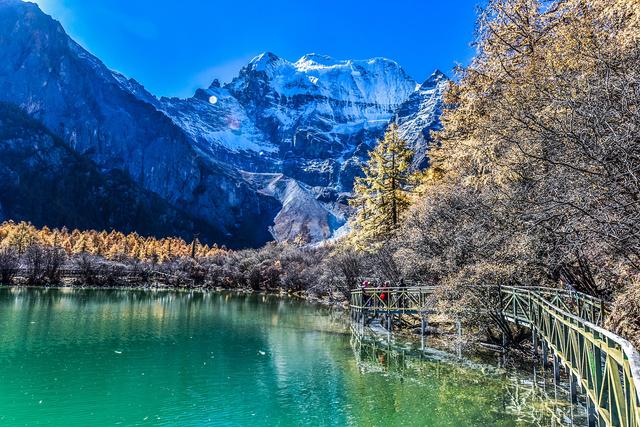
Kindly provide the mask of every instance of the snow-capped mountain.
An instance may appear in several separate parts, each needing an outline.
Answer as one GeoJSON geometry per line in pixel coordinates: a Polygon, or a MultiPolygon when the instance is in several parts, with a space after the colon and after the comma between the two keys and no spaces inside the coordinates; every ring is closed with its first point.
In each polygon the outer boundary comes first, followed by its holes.
{"type": "Polygon", "coordinates": [[[423,168],[428,166],[428,150],[432,140],[430,133],[433,130],[439,130],[443,104],[443,95],[450,81],[441,71],[436,70],[416,91],[412,93],[396,112],[400,136],[407,141],[410,147],[415,151],[414,162],[415,167],[423,168]]]}
{"type": "Polygon", "coordinates": [[[437,128],[446,76],[436,73],[420,86],[395,62],[381,57],[367,60],[339,60],[311,53],[292,63],[271,53],[263,53],[249,62],[230,83],[223,85],[216,81],[187,99],[157,98],[137,82],[111,70],[67,36],[60,24],[41,12],[35,4],[14,0],[0,0],[0,100],[18,106],[77,152],[93,161],[103,171],[121,170],[143,191],[149,191],[190,218],[210,225],[215,231],[203,237],[237,246],[261,244],[271,236],[281,241],[300,237],[314,242],[329,237],[347,221],[346,197],[367,154],[392,120],[397,120],[404,135],[422,156],[427,150],[429,129],[437,128]]]}
{"type": "Polygon", "coordinates": [[[338,61],[327,56],[308,54],[293,63],[266,52],[253,59],[226,88],[241,103],[268,140],[278,148],[279,159],[282,163],[282,172],[311,186],[333,187],[343,191],[350,191],[355,171],[343,166],[349,165],[348,159],[362,156],[382,133],[398,108],[416,89],[416,82],[407,75],[398,64],[391,60],[380,58],[357,61],[352,60],[338,61]]]}
{"type": "MultiPolygon", "coordinates": [[[[398,109],[416,90],[418,86],[395,61],[382,58],[340,61],[317,54],[306,55],[295,62],[290,62],[270,53],[264,53],[251,60],[233,81],[222,88],[216,80],[209,88],[198,90],[191,99],[162,98],[151,102],[191,136],[201,150],[245,169],[261,172],[265,171],[282,172],[309,185],[334,187],[349,192],[358,163],[348,159],[363,157],[381,135],[398,109]]],[[[139,98],[148,102],[151,95],[130,82],[124,82],[125,86],[139,98]]]]}

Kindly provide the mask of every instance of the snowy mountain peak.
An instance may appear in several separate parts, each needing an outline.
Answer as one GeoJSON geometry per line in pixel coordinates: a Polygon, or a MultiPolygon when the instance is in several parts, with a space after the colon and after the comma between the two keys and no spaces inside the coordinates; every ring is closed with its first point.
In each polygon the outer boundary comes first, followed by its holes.
{"type": "Polygon", "coordinates": [[[429,89],[433,88],[442,82],[448,82],[449,80],[447,76],[442,72],[438,69],[436,69],[423,83],[420,88],[423,89],[429,89]]]}
{"type": "MultiPolygon", "coordinates": [[[[297,97],[320,97],[347,103],[360,103],[377,106],[366,119],[382,122],[386,119],[380,115],[383,111],[395,108],[416,90],[417,84],[396,62],[385,58],[376,58],[361,60],[336,60],[326,55],[310,54],[304,56],[294,63],[290,62],[271,53],[264,53],[254,58],[226,88],[240,99],[253,99],[255,105],[262,105],[270,96],[274,99],[297,97]]],[[[353,117],[356,111],[342,111],[353,117]]],[[[328,110],[324,114],[332,115],[328,110]]],[[[388,110],[382,116],[388,115],[388,110]]]]}
{"type": "Polygon", "coordinates": [[[428,150],[432,141],[431,131],[441,129],[440,117],[443,106],[443,96],[448,86],[449,81],[445,74],[436,69],[432,74],[400,107],[397,112],[398,116],[397,122],[400,127],[399,131],[401,135],[415,152],[414,161],[414,166],[419,168],[426,167],[429,163],[428,150]]]}
{"type": "Polygon", "coordinates": [[[341,63],[345,63],[347,61],[337,61],[331,57],[327,55],[318,54],[314,53],[310,53],[305,55],[298,60],[294,65],[297,70],[302,71],[315,68],[331,67],[337,65],[341,63]]]}
{"type": "Polygon", "coordinates": [[[289,62],[280,58],[272,52],[264,52],[257,56],[252,59],[248,64],[247,68],[253,71],[260,72],[260,71],[269,73],[268,72],[281,65],[288,63],[289,62]]]}
{"type": "Polygon", "coordinates": [[[327,55],[312,53],[303,56],[299,60],[292,64],[295,69],[300,72],[321,71],[333,71],[341,69],[352,73],[357,76],[364,72],[380,72],[386,70],[397,70],[398,73],[405,73],[397,62],[383,57],[378,57],[361,60],[337,60],[327,55]]]}

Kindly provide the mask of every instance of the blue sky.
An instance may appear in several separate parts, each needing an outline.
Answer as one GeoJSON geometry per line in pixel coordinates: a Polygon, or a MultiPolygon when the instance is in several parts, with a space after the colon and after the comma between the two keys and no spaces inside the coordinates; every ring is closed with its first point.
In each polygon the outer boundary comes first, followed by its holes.
{"type": "Polygon", "coordinates": [[[321,53],[340,59],[360,59],[382,56],[396,60],[415,80],[423,81],[436,67],[449,74],[454,64],[467,64],[474,53],[471,46],[478,0],[358,0],[92,0],[34,0],[46,12],[61,22],[70,35],[109,66],[139,81],[156,95],[190,97],[197,87],[206,87],[215,77],[227,82],[253,57],[264,51],[270,51],[286,59],[295,60],[307,53],[321,53]]]}

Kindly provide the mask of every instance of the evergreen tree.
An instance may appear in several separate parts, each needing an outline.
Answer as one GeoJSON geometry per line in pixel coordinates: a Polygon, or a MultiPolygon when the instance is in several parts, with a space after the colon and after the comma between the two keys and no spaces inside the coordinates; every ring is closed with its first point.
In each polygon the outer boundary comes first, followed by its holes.
{"type": "Polygon", "coordinates": [[[370,158],[367,164],[363,167],[364,177],[357,177],[354,187],[354,196],[350,202],[357,211],[353,223],[354,232],[353,236],[357,246],[363,249],[365,245],[373,244],[389,237],[399,224],[403,212],[408,208],[414,181],[410,167],[414,153],[407,146],[406,142],[398,135],[398,128],[397,124],[392,124],[374,150],[369,153],[370,158]]]}

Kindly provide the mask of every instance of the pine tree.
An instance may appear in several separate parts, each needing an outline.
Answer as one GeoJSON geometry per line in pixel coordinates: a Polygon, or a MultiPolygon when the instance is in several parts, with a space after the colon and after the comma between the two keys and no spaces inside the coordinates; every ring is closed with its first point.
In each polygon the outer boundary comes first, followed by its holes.
{"type": "Polygon", "coordinates": [[[398,128],[397,124],[392,124],[386,132],[383,140],[379,141],[374,150],[369,153],[370,158],[367,164],[363,167],[364,177],[357,177],[354,187],[354,196],[350,202],[357,211],[352,224],[354,231],[353,235],[356,245],[362,249],[377,242],[387,239],[399,224],[402,215],[409,205],[414,182],[410,166],[414,155],[413,151],[408,148],[406,142],[398,135],[398,128]]]}

